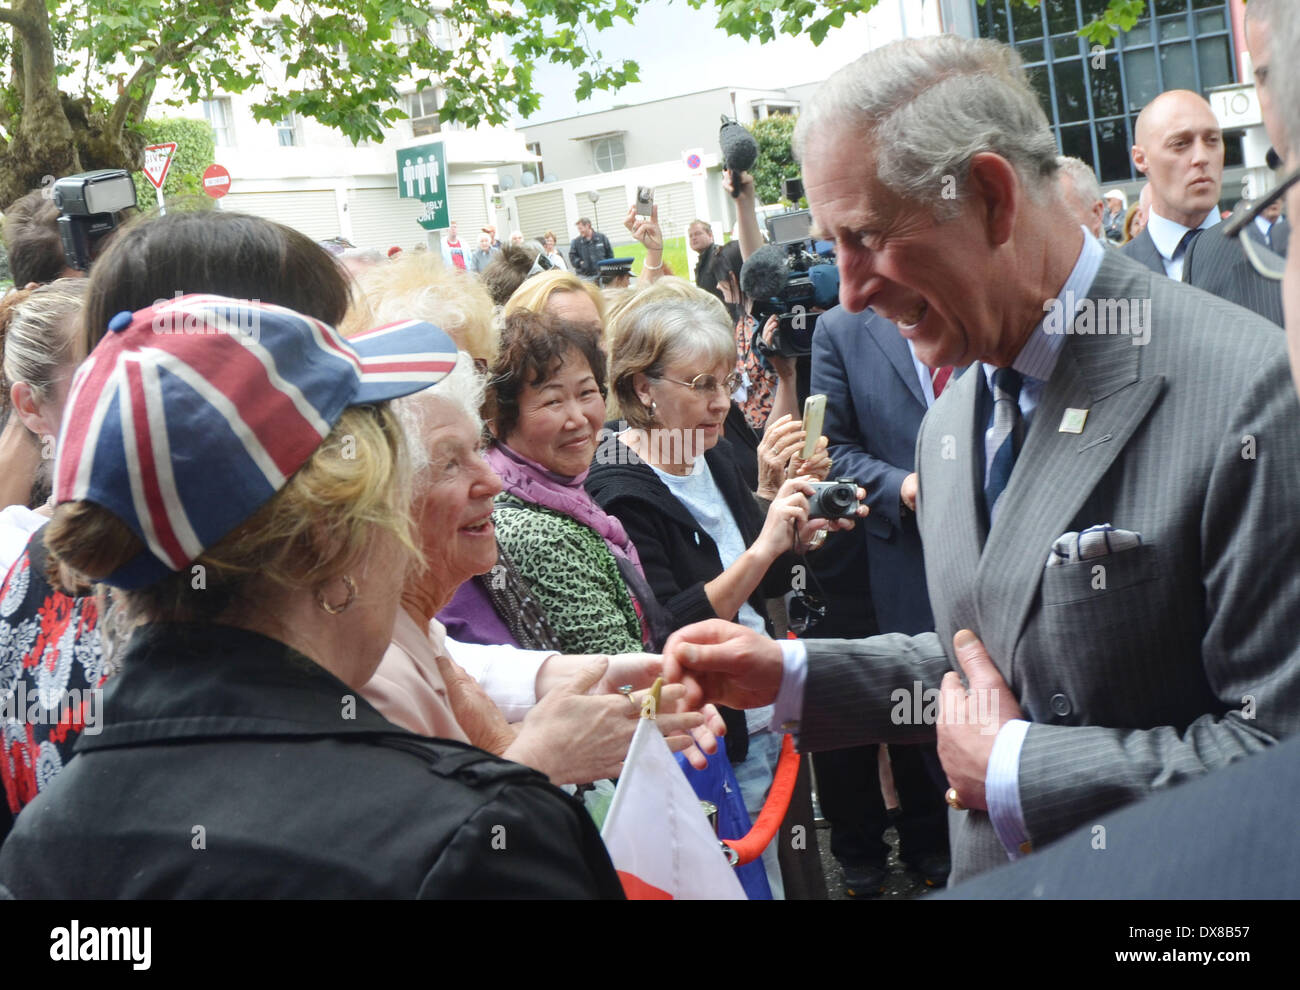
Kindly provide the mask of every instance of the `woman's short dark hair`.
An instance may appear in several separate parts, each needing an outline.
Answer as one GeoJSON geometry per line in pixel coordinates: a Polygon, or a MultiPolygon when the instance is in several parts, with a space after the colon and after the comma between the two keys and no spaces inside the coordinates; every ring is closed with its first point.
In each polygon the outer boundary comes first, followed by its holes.
{"type": "Polygon", "coordinates": [[[351,302],[346,277],[331,256],[307,236],[275,222],[258,217],[229,212],[197,211],[145,217],[121,229],[92,269],[82,325],[87,354],[106,332],[108,322],[119,312],[141,310],[160,300],[171,300],[176,294],[210,293],[277,304],[337,326],[351,302]]]}
{"type": "Polygon", "coordinates": [[[497,358],[491,370],[485,418],[493,425],[496,438],[503,441],[517,426],[520,414],[519,397],[526,386],[538,386],[556,374],[570,353],[575,350],[586,359],[602,395],[606,394],[606,357],[600,346],[601,328],[597,325],[566,320],[543,313],[521,310],[506,316],[497,358]]]}

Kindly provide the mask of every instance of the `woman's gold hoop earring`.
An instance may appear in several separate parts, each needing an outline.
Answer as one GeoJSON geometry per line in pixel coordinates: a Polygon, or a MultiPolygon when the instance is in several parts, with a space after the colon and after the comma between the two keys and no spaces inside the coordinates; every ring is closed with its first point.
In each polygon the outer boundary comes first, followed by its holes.
{"type": "Polygon", "coordinates": [[[341,579],[347,588],[348,593],[346,599],[340,604],[335,605],[326,601],[323,590],[316,590],[316,599],[320,608],[328,614],[337,615],[347,610],[355,600],[357,593],[357,588],[355,583],[349,575],[343,575],[341,579]]]}

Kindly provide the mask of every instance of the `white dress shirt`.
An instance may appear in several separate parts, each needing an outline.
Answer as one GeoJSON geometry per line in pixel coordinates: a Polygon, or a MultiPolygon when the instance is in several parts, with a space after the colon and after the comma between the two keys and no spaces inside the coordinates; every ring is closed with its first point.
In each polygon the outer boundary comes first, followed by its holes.
{"type": "MultiPolygon", "coordinates": [[[[1178,251],[1178,247],[1189,228],[1165,218],[1158,214],[1153,206],[1149,211],[1147,229],[1160,255],[1167,275],[1172,279],[1181,281],[1185,251],[1178,251]]],[[[1221,220],[1217,208],[1212,208],[1198,228],[1204,230],[1217,225],[1221,220]]]]}

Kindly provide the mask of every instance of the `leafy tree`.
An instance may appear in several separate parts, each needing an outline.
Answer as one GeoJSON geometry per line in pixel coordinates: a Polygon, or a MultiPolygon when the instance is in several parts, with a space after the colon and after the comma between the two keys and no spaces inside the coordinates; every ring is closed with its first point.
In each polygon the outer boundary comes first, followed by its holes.
{"type": "Polygon", "coordinates": [[[782,179],[798,177],[801,170],[793,155],[792,140],[796,117],[784,114],[775,114],[748,126],[758,145],[759,153],[753,171],[758,202],[765,204],[775,203],[782,199],[782,179]]]}
{"type": "MultiPolygon", "coordinates": [[[[420,87],[439,79],[446,95],[442,119],[503,124],[515,111],[526,117],[541,105],[532,83],[532,68],[541,61],[572,66],[579,99],[638,80],[637,62],[606,63],[590,38],[619,18],[631,24],[646,0],[458,0],[437,13],[427,0],[0,0],[0,66],[9,69],[0,92],[0,207],[41,183],[41,179],[96,168],[140,168],[144,141],[140,128],[163,80],[180,99],[195,102],[214,92],[241,93],[259,86],[254,116],[272,122],[295,112],[335,128],[354,140],[382,138],[385,128],[401,117],[399,84],[414,77],[420,87]],[[455,44],[440,44],[436,27],[445,21],[455,44]]],[[[749,39],[770,40],[778,34],[805,34],[817,43],[849,16],[871,10],[879,0],[687,0],[692,6],[716,8],[718,28],[749,39]]],[[[1101,31],[1128,26],[1145,7],[1144,0],[1110,0],[1101,31]]],[[[1035,7],[1040,0],[1014,0],[1035,7]]]]}

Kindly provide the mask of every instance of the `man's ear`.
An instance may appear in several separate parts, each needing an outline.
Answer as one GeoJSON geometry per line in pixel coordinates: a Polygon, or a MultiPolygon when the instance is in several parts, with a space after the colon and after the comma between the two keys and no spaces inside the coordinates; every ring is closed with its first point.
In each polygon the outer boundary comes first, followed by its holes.
{"type": "Polygon", "coordinates": [[[1019,176],[1009,161],[996,153],[982,152],[971,158],[969,186],[972,197],[982,206],[987,235],[993,245],[1002,245],[1010,239],[1015,219],[1022,202],[1023,192],[1019,176]]]}
{"type": "Polygon", "coordinates": [[[1142,145],[1135,144],[1131,150],[1131,156],[1135,166],[1139,172],[1145,175],[1148,174],[1148,166],[1145,149],[1142,145]]]}
{"type": "Polygon", "coordinates": [[[15,412],[23,424],[30,432],[39,437],[58,433],[47,421],[43,406],[37,401],[29,383],[20,380],[11,387],[11,403],[15,412]]]}

